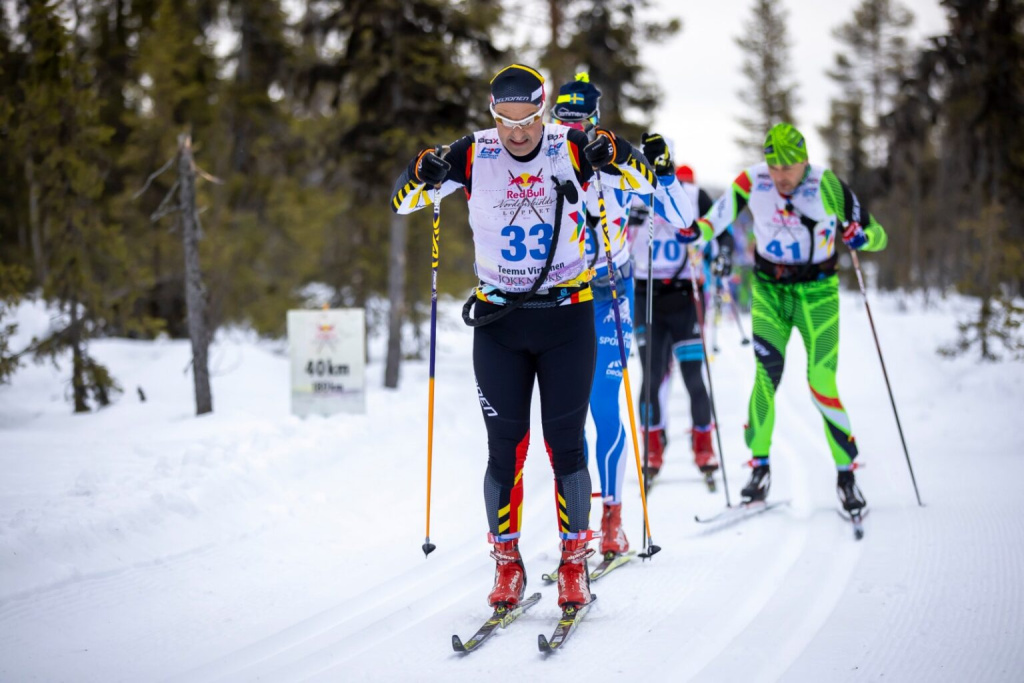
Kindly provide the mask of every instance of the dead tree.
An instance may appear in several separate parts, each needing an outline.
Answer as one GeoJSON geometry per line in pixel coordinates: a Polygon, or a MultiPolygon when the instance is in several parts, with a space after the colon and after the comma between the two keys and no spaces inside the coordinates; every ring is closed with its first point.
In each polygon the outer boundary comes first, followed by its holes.
{"type": "Polygon", "coordinates": [[[212,398],[209,381],[208,352],[211,336],[206,311],[206,292],[199,263],[199,241],[203,237],[196,201],[196,174],[217,184],[222,181],[209,175],[196,166],[193,155],[191,137],[187,132],[178,135],[178,151],[175,157],[149,178],[136,197],[140,196],[153,180],[177,162],[178,178],[151,217],[154,222],[167,215],[177,214],[182,237],[185,266],[185,289],[188,325],[193,355],[192,364],[197,415],[212,412],[212,398]]]}

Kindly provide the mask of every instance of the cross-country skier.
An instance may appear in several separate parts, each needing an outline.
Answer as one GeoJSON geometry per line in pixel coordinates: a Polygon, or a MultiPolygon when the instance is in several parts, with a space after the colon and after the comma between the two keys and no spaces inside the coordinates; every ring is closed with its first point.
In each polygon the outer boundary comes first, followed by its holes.
{"type": "MultiPolygon", "coordinates": [[[[606,256],[599,215],[596,185],[591,183],[587,197],[587,260],[597,273],[591,284],[594,296],[597,349],[597,360],[589,407],[597,430],[595,457],[600,477],[602,498],[601,552],[604,556],[625,553],[630,547],[622,525],[621,512],[626,446],[629,438],[621,420],[619,397],[623,377],[606,256]]],[[[617,303],[627,358],[633,335],[633,269],[628,242],[627,225],[630,204],[639,188],[626,176],[613,169],[601,170],[612,258],[615,269],[617,303]]],[[[581,130],[598,125],[600,92],[590,81],[588,73],[579,73],[575,79],[561,87],[552,110],[552,120],[556,123],[581,130]]],[[[644,153],[659,175],[657,205],[664,220],[677,227],[689,229],[698,215],[672,175],[664,175],[645,146],[644,153]]],[[[692,239],[697,239],[697,232],[692,230],[692,239]]]]}
{"type": "MultiPolygon", "coordinates": [[[[708,477],[720,466],[712,445],[712,412],[702,373],[704,357],[698,313],[694,301],[692,282],[697,280],[699,296],[703,305],[703,273],[701,263],[691,263],[688,249],[679,240],[673,226],[665,223],[656,213],[651,292],[647,291],[647,241],[640,238],[633,242],[633,253],[638,267],[637,282],[638,310],[645,314],[647,295],[653,296],[652,315],[651,365],[653,378],[644,377],[641,389],[641,412],[645,424],[650,409],[648,444],[648,477],[655,477],[663,465],[667,440],[666,433],[667,415],[665,410],[672,359],[678,362],[689,397],[692,423],[691,442],[695,465],[708,477]],[[647,381],[654,381],[650,408],[645,403],[647,381]]],[[[692,168],[681,166],[673,171],[682,189],[703,215],[712,205],[710,196],[695,184],[692,168]]],[[[714,240],[720,250],[713,267],[717,272],[726,273],[730,269],[734,241],[725,224],[716,233],[714,240]]],[[[641,367],[646,370],[647,336],[642,325],[638,332],[641,351],[641,367]]]]}
{"type": "Polygon", "coordinates": [[[793,328],[798,329],[809,358],[807,375],[812,397],[824,420],[826,438],[838,470],[837,492],[845,510],[858,513],[867,503],[855,483],[854,462],[858,452],[848,415],[838,396],[836,381],[839,341],[839,305],[837,236],[851,249],[879,251],[888,243],[885,231],[851,191],[830,169],[809,163],[805,139],[794,126],[782,122],[769,129],[764,146],[765,161],[741,172],[729,189],[699,221],[705,234],[734,221],[740,211],[747,207],[753,216],[756,245],[752,316],[756,374],[744,437],[753,454],[751,478],[741,492],[747,500],[763,500],[769,491],[771,438],[775,418],[774,397],[783,373],[785,350],[793,328]]]}
{"type": "Polygon", "coordinates": [[[481,282],[475,291],[474,371],[488,437],[489,459],[484,481],[485,509],[496,566],[494,586],[487,601],[493,606],[511,607],[523,598],[526,582],[525,568],[518,548],[524,496],[522,474],[530,437],[530,404],[535,381],[539,384],[544,441],[555,475],[556,516],[561,544],[558,605],[581,605],[589,602],[588,542],[596,536],[589,528],[591,483],[583,448],[585,420],[595,361],[593,298],[585,255],[586,188],[596,169],[614,168],[643,192],[654,191],[654,174],[634,147],[608,130],[598,128],[593,142],[581,131],[543,122],[545,94],[543,77],[533,68],[514,63],[498,72],[492,80],[490,110],[497,126],[457,139],[443,157],[430,148],[419,152],[396,183],[393,210],[404,214],[431,204],[431,188],[440,184],[442,197],[462,188],[466,194],[475,247],[475,271],[481,282]]]}

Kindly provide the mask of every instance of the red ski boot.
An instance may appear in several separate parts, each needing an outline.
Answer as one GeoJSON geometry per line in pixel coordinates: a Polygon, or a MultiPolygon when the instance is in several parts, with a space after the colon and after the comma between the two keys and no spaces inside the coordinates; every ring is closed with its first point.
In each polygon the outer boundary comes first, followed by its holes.
{"type": "Polygon", "coordinates": [[[695,463],[700,470],[705,473],[712,472],[719,468],[719,464],[713,448],[712,441],[711,430],[703,431],[694,428],[692,431],[692,444],[695,463]]]}
{"type": "Polygon", "coordinates": [[[601,551],[602,555],[625,553],[629,548],[629,543],[622,526],[621,517],[621,504],[612,505],[604,504],[603,509],[601,531],[602,535],[601,542],[601,551]]]}
{"type": "Polygon", "coordinates": [[[647,476],[652,477],[658,474],[663,464],[664,452],[666,441],[663,429],[652,429],[646,436],[648,440],[648,457],[647,476]]]}
{"type": "Polygon", "coordinates": [[[518,549],[518,544],[516,540],[494,543],[494,550],[489,554],[496,562],[495,578],[494,585],[488,599],[489,604],[494,608],[500,605],[513,606],[519,603],[525,594],[526,581],[525,568],[518,549]]]}
{"type": "Polygon", "coordinates": [[[578,607],[587,604],[591,598],[589,586],[590,580],[587,559],[595,552],[586,546],[591,537],[588,532],[583,538],[561,541],[562,558],[558,570],[558,604],[561,608],[572,603],[578,607]]]}

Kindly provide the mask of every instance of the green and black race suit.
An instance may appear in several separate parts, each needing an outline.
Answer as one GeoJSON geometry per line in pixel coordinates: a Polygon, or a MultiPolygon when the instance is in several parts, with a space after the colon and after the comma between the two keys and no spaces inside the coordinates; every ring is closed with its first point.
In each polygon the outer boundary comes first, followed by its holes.
{"type": "Polygon", "coordinates": [[[804,177],[791,196],[779,193],[764,162],[744,170],[726,192],[699,221],[703,234],[711,234],[722,223],[730,224],[745,207],[752,213],[756,243],[756,273],[753,284],[753,337],[757,366],[745,436],[754,457],[769,458],[775,417],[774,397],[783,373],[786,346],[794,327],[799,331],[808,355],[807,377],[813,399],[824,420],[826,437],[836,466],[847,470],[858,453],[848,415],[839,398],[836,384],[839,344],[839,293],[836,273],[837,249],[845,225],[859,222],[868,238],[862,250],[877,251],[885,248],[888,239],[882,226],[866,211],[852,191],[828,169],[810,164],[804,177]]]}

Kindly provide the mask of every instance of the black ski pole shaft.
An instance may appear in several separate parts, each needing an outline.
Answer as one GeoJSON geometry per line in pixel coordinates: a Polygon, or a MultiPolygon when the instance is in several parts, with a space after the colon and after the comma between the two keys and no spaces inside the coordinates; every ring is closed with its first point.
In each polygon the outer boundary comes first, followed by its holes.
{"type": "MultiPolygon", "coordinates": [[[[651,386],[653,382],[651,363],[653,348],[653,256],[654,230],[654,194],[649,196],[651,204],[648,217],[648,248],[645,307],[645,337],[644,378],[645,386],[644,409],[643,488],[648,491],[650,436],[650,424],[652,408],[651,399],[651,386]]],[[[642,547],[646,547],[647,525],[644,523],[642,547]]]]}
{"type": "Polygon", "coordinates": [[[714,292],[713,296],[714,308],[714,314],[711,321],[711,344],[713,353],[719,353],[719,347],[717,342],[718,336],[718,327],[721,311],[721,284],[718,278],[713,278],[714,292]]]}
{"type": "Polygon", "coordinates": [[[739,311],[739,307],[735,299],[732,295],[728,284],[728,280],[726,280],[724,291],[724,299],[729,306],[741,335],[741,343],[744,345],[750,344],[750,340],[745,333],[741,320],[739,311]]]}
{"type": "Polygon", "coordinates": [[[887,371],[870,307],[858,256],[855,250],[850,251],[858,282],[864,301],[865,307],[879,358],[888,393],[893,410],[900,438],[918,505],[923,506],[908,450],[905,440],[887,371]]]}
{"type": "Polygon", "coordinates": [[[713,424],[719,451],[723,481],[723,485],[727,502],[727,507],[731,508],[731,501],[728,485],[726,467],[720,434],[714,395],[711,369],[708,360],[707,349],[703,321],[704,317],[695,272],[697,260],[697,250],[691,246],[690,251],[690,272],[691,288],[697,315],[698,325],[704,358],[704,365],[707,372],[709,397],[712,413],[713,424]]]}

